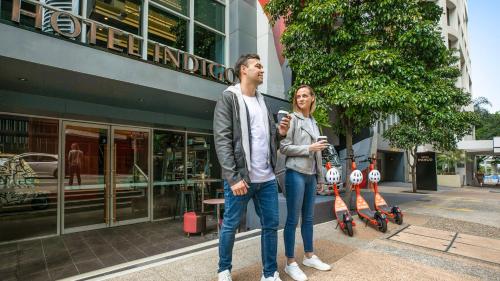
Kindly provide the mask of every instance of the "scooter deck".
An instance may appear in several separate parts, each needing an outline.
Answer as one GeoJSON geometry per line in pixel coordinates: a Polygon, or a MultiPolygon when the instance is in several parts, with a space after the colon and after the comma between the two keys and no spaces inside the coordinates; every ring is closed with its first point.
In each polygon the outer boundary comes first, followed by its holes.
{"type": "Polygon", "coordinates": [[[362,215],[363,216],[370,218],[374,218],[375,216],[375,212],[369,209],[365,208],[366,209],[358,209],[358,213],[362,215]]]}
{"type": "Polygon", "coordinates": [[[375,212],[370,209],[367,203],[362,196],[358,196],[356,200],[356,204],[357,212],[363,216],[365,216],[370,218],[374,218],[375,216],[375,212]]]}
{"type": "Polygon", "coordinates": [[[389,206],[385,205],[383,205],[379,206],[381,205],[377,206],[377,208],[381,210],[383,212],[387,213],[391,213],[392,211],[392,210],[389,206]]]}

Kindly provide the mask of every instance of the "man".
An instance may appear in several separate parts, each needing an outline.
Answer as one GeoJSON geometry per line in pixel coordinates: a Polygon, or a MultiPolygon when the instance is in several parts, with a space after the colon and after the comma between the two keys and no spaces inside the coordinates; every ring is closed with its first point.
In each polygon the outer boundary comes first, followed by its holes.
{"type": "Polygon", "coordinates": [[[263,95],[257,91],[257,87],[263,82],[264,69],[257,54],[248,54],[240,57],[235,66],[235,75],[239,78],[240,83],[229,87],[224,91],[216,106],[214,116],[214,132],[216,151],[222,170],[224,181],[225,210],[219,245],[219,281],[231,281],[232,253],[236,230],[239,226],[240,220],[249,200],[253,199],[256,211],[259,216],[262,227],[261,240],[261,251],[263,267],[263,275],[260,281],[281,281],[278,274],[276,258],[277,252],[277,230],[279,221],[277,187],[274,171],[278,146],[277,134],[285,137],[289,126],[290,116],[284,117],[277,128],[266,106],[263,95]]]}

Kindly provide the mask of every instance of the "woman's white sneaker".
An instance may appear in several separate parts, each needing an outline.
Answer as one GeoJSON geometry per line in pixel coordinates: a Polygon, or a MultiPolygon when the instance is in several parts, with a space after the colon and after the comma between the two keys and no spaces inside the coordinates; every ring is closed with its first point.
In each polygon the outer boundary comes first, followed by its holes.
{"type": "Polygon", "coordinates": [[[232,281],[231,274],[229,270],[225,270],[223,271],[218,273],[218,281],[232,281]]]}
{"type": "Polygon", "coordinates": [[[276,270],[276,272],[274,272],[274,275],[266,278],[262,274],[261,281],[282,281],[279,276],[279,274],[276,270]]]}
{"type": "Polygon", "coordinates": [[[306,275],[305,274],[300,268],[296,262],[293,262],[293,263],[285,265],[285,273],[287,273],[293,280],[300,281],[304,281],[308,280],[306,275]]]}
{"type": "Polygon", "coordinates": [[[304,257],[303,261],[303,265],[314,268],[318,270],[326,271],[331,270],[331,266],[323,262],[315,255],[314,255],[310,258],[304,257]]]}

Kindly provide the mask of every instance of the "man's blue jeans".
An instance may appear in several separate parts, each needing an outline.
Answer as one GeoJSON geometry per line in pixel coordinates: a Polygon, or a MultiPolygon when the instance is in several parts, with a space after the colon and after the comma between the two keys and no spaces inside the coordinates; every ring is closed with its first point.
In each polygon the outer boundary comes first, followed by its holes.
{"type": "Polygon", "coordinates": [[[304,247],[304,252],[313,252],[313,231],[314,209],[314,205],[316,190],[316,175],[309,175],[300,173],[291,169],[287,169],[285,176],[286,193],[287,213],[287,218],[284,230],[285,255],[289,258],[294,258],[295,238],[296,226],[297,226],[300,213],[302,213],[301,233],[304,247]]]}
{"type": "Polygon", "coordinates": [[[242,196],[235,196],[232,191],[228,183],[224,180],[224,186],[225,208],[223,221],[219,239],[219,272],[232,269],[232,254],[236,231],[239,226],[241,218],[245,211],[249,200],[253,199],[255,209],[262,225],[261,240],[261,253],[264,277],[268,277],[273,276],[275,271],[277,271],[277,232],[279,221],[278,198],[278,193],[276,180],[261,183],[252,183],[249,188],[248,193],[242,196]]]}

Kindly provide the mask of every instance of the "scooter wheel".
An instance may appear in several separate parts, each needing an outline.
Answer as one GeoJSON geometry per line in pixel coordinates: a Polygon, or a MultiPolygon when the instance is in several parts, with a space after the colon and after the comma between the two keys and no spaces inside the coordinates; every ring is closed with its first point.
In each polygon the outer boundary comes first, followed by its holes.
{"type": "Polygon", "coordinates": [[[352,223],[351,221],[347,221],[346,223],[345,221],[346,231],[347,229],[347,234],[352,237],[353,235],[353,228],[352,223]]]}
{"type": "Polygon", "coordinates": [[[403,217],[401,213],[396,213],[395,216],[395,222],[399,225],[401,225],[403,222],[403,217]]]}
{"type": "Polygon", "coordinates": [[[385,219],[377,218],[377,225],[379,230],[384,233],[387,231],[387,223],[385,219]]]}

